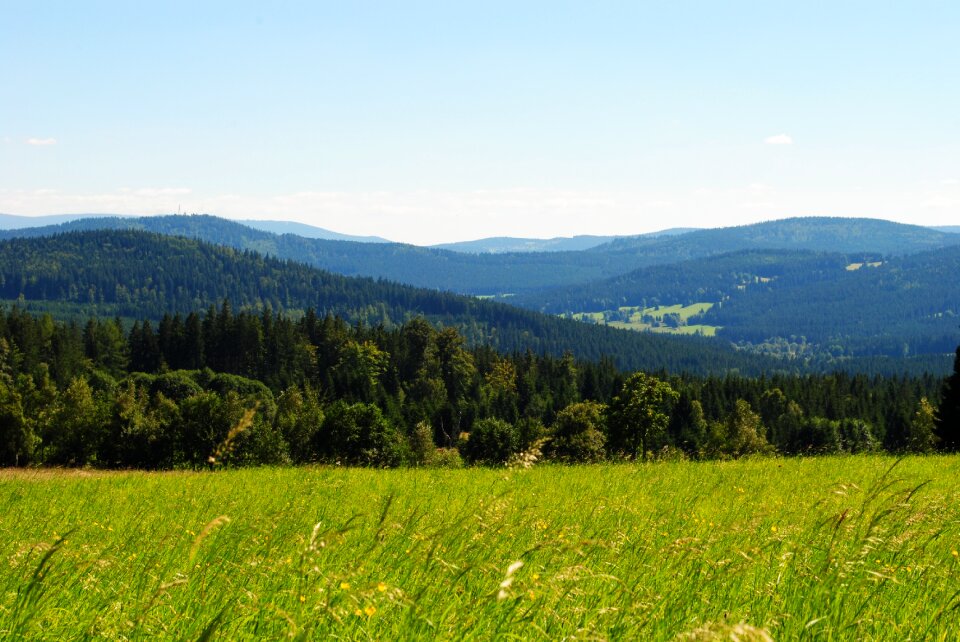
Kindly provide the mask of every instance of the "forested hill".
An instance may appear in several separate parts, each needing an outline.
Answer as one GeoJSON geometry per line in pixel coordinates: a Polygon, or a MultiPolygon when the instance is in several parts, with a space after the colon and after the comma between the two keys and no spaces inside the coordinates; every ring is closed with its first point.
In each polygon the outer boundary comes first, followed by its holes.
{"type": "Polygon", "coordinates": [[[510,237],[491,237],[468,241],[463,241],[439,244],[431,246],[432,248],[473,254],[494,253],[545,252],[572,251],[579,251],[589,249],[610,242],[617,237],[611,236],[578,235],[571,237],[556,237],[547,239],[510,237]]]}
{"type": "MultiPolygon", "coordinates": [[[[511,303],[551,314],[613,310],[621,306],[638,306],[649,307],[702,302],[718,303],[744,291],[755,292],[751,286],[762,280],[789,278],[794,281],[815,282],[844,276],[852,259],[846,255],[803,251],[779,250],[748,250],[668,264],[641,268],[626,274],[591,283],[549,289],[510,298],[511,303]]],[[[861,261],[874,255],[853,255],[861,261]]],[[[794,308],[801,313],[804,306],[798,303],[794,308]]]]}
{"type": "Polygon", "coordinates": [[[376,236],[360,236],[345,234],[314,226],[291,221],[261,220],[243,220],[241,224],[263,231],[279,234],[292,234],[307,238],[375,243],[392,243],[387,239],[376,236]]]}
{"type": "Polygon", "coordinates": [[[826,217],[800,217],[749,225],[696,231],[672,237],[649,239],[641,236],[617,239],[589,251],[596,253],[611,253],[625,255],[633,252],[649,261],[648,265],[664,262],[654,260],[658,257],[668,258],[670,262],[749,249],[782,249],[845,253],[871,253],[883,255],[905,255],[960,244],[960,239],[957,235],[920,226],[896,223],[877,219],[826,217]]]}
{"type": "Polygon", "coordinates": [[[636,306],[644,309],[681,304],[710,303],[714,306],[696,318],[696,323],[717,328],[717,336],[754,345],[803,341],[808,349],[835,356],[866,355],[948,355],[960,336],[960,245],[885,260],[874,256],[785,251],[745,251],[637,270],[629,274],[588,285],[558,289],[512,299],[514,303],[553,314],[618,310],[622,306],[636,306]]]}
{"type": "Polygon", "coordinates": [[[294,260],[344,275],[384,278],[416,286],[469,294],[494,294],[583,281],[604,276],[604,267],[582,252],[482,254],[478,255],[396,243],[366,243],[308,238],[290,234],[278,235],[251,228],[236,222],[207,215],[172,215],[138,218],[89,218],[52,226],[0,231],[0,238],[38,237],[73,231],[111,229],[135,229],[163,234],[185,236],[244,250],[252,250],[280,258],[294,260]]]}
{"type": "Polygon", "coordinates": [[[913,354],[947,354],[956,345],[960,329],[960,245],[864,265],[857,269],[823,270],[813,278],[797,270],[781,278],[748,286],[723,306],[710,311],[706,316],[707,322],[725,327],[724,335],[732,340],[757,342],[773,336],[802,336],[829,349],[847,354],[882,354],[891,356],[913,354]]]}
{"type": "Polygon", "coordinates": [[[39,236],[74,230],[111,229],[141,229],[161,233],[187,236],[240,249],[247,249],[301,262],[345,275],[379,277],[419,286],[472,294],[526,293],[543,288],[586,283],[621,275],[636,269],[745,249],[768,248],[806,249],[846,253],[907,254],[960,243],[960,236],[913,226],[863,219],[802,218],[742,227],[695,231],[676,236],[638,237],[618,240],[584,251],[471,254],[392,243],[362,243],[305,238],[293,235],[275,235],[211,216],[164,216],[160,217],[85,219],[57,226],[1,232],[0,238],[39,236]]]}
{"type": "MultiPolygon", "coordinates": [[[[434,248],[475,254],[486,253],[501,253],[579,251],[590,249],[622,237],[613,236],[577,235],[572,237],[556,237],[547,239],[514,237],[491,237],[474,240],[448,243],[429,246],[434,248]]],[[[671,228],[655,232],[637,235],[629,238],[651,238],[678,235],[693,231],[697,228],[671,228]]]]}
{"type": "Polygon", "coordinates": [[[137,231],[99,230],[0,242],[0,300],[23,302],[65,316],[119,316],[158,318],[165,313],[200,311],[229,299],[236,308],[269,306],[276,311],[298,313],[313,307],[319,314],[333,313],[355,322],[392,324],[422,315],[436,323],[458,327],[471,344],[486,344],[505,352],[528,349],[558,355],[567,351],[585,361],[611,357],[621,369],[696,373],[738,371],[747,374],[783,367],[778,362],[741,353],[709,339],[654,336],[583,324],[488,301],[367,278],[344,277],[296,263],[182,238],[137,231]]]}

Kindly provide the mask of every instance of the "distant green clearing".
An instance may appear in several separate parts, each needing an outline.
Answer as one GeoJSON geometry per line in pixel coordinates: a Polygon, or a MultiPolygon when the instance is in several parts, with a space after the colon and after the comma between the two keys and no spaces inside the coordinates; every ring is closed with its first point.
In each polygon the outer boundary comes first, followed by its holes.
{"type": "Polygon", "coordinates": [[[957,582],[960,540],[960,457],[893,458],[887,457],[828,457],[709,463],[674,463],[464,470],[250,469],[209,473],[115,473],[12,471],[0,473],[0,539],[5,567],[0,577],[0,637],[16,639],[501,639],[764,640],[767,633],[775,640],[956,640],[960,635],[957,582]]]}
{"type": "Polygon", "coordinates": [[[570,316],[577,320],[637,331],[651,331],[656,333],[714,336],[719,327],[700,324],[688,324],[689,321],[704,314],[713,307],[714,303],[696,303],[685,306],[680,304],[654,307],[623,306],[615,310],[608,310],[600,312],[586,312],[574,313],[570,316]]]}

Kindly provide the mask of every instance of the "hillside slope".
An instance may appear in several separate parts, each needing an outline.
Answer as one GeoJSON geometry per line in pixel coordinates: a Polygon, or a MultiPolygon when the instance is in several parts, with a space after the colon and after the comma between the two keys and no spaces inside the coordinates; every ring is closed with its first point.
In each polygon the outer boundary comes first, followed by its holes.
{"type": "Polygon", "coordinates": [[[421,314],[436,323],[458,327],[473,344],[487,344],[506,352],[527,350],[560,355],[567,351],[584,360],[612,359],[621,368],[697,373],[737,371],[752,373],[784,367],[776,362],[737,352],[723,343],[706,339],[652,336],[584,324],[484,300],[373,279],[345,277],[297,263],[204,243],[196,240],[128,230],[98,230],[0,242],[0,299],[34,305],[62,316],[122,316],[158,318],[164,313],[197,311],[229,298],[235,307],[269,306],[275,310],[297,313],[313,307],[319,314],[332,313],[363,324],[398,323],[421,314]]]}
{"type": "Polygon", "coordinates": [[[628,274],[582,286],[555,289],[513,298],[512,303],[552,314],[613,311],[625,306],[647,307],[709,303],[717,304],[697,318],[697,323],[719,328],[718,335],[734,341],[761,344],[773,341],[810,342],[820,350],[833,355],[877,355],[948,354],[958,342],[960,318],[960,245],[881,260],[873,256],[775,250],[750,250],[636,270],[628,274]]]}
{"type": "Polygon", "coordinates": [[[648,265],[663,263],[656,258],[670,258],[670,262],[750,249],[782,249],[845,253],[873,253],[883,255],[905,255],[957,244],[960,240],[957,236],[929,228],[875,219],[827,217],[799,217],[749,225],[696,231],[673,237],[650,239],[639,237],[618,239],[593,249],[594,253],[615,254],[626,257],[633,254],[646,260],[648,265]]]}
{"type": "Polygon", "coordinates": [[[694,231],[679,235],[620,239],[583,251],[471,254],[392,243],[362,243],[305,238],[293,235],[275,235],[212,216],[165,216],[161,217],[86,219],[49,227],[1,232],[0,238],[39,236],[75,230],[106,229],[140,229],[166,234],[176,234],[295,260],[342,274],[385,278],[413,285],[478,295],[517,294],[553,287],[587,283],[623,274],[641,268],[747,249],[803,249],[843,253],[908,254],[960,243],[960,236],[923,228],[867,219],[792,219],[744,227],[694,231]]]}
{"type": "Polygon", "coordinates": [[[360,236],[340,233],[324,228],[292,221],[262,220],[237,220],[241,224],[259,230],[277,234],[292,234],[307,238],[375,243],[391,243],[390,240],[377,236],[360,236]]]}

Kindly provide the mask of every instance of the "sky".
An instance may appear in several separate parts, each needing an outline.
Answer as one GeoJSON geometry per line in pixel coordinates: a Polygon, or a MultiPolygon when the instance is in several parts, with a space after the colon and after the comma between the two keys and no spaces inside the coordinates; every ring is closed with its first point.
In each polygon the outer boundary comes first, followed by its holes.
{"type": "Polygon", "coordinates": [[[960,225],[960,2],[875,2],[500,1],[468,2],[61,2],[0,0],[0,212],[24,215],[75,213],[159,214],[184,211],[241,219],[295,220],[340,232],[424,244],[497,236],[549,237],[582,234],[634,234],[676,227],[716,227],[798,216],[864,216],[925,225],[960,225]]]}

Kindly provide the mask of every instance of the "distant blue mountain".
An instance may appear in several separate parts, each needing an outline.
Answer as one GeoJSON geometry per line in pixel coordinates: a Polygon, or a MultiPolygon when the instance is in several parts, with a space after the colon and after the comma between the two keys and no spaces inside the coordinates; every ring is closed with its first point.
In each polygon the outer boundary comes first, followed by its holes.
{"type": "Polygon", "coordinates": [[[576,251],[590,249],[619,237],[610,236],[578,235],[573,237],[557,237],[548,239],[509,237],[491,237],[474,240],[440,244],[429,246],[433,248],[471,254],[496,253],[541,252],[576,251]]]}
{"type": "Polygon", "coordinates": [[[956,234],[960,234],[960,226],[934,226],[929,229],[931,229],[942,232],[956,234]]]}
{"type": "Polygon", "coordinates": [[[280,234],[293,234],[307,238],[376,243],[390,243],[393,241],[377,236],[358,236],[339,233],[327,229],[292,221],[258,220],[238,220],[237,222],[259,230],[280,234]]]}
{"type": "MultiPolygon", "coordinates": [[[[251,228],[278,234],[294,234],[305,238],[380,243],[391,243],[388,239],[375,236],[356,236],[343,234],[311,225],[289,221],[259,220],[243,220],[238,222],[251,228]]],[[[0,230],[14,230],[57,225],[85,219],[128,219],[141,218],[138,216],[101,213],[84,213],[80,214],[66,214],[35,216],[27,216],[7,214],[0,214],[0,230]]]]}
{"type": "Polygon", "coordinates": [[[86,218],[115,217],[122,215],[108,214],[69,214],[34,216],[27,216],[7,214],[0,213],[0,229],[10,230],[31,228],[55,225],[86,218]]]}
{"type": "Polygon", "coordinates": [[[510,237],[492,237],[475,240],[432,245],[432,248],[472,254],[495,253],[554,252],[587,250],[620,238],[637,238],[641,237],[652,238],[678,235],[693,231],[698,228],[672,228],[656,232],[631,236],[614,236],[580,235],[572,237],[556,237],[547,239],[510,237]]]}
{"type": "Polygon", "coordinates": [[[742,250],[782,249],[878,256],[904,255],[960,244],[960,236],[921,227],[867,219],[812,218],[788,219],[747,226],[653,236],[623,237],[582,251],[469,253],[393,243],[365,243],[304,237],[292,234],[279,235],[208,215],[171,215],[128,218],[83,219],[46,227],[0,231],[0,238],[43,236],[77,230],[110,229],[134,229],[188,237],[301,262],[342,274],[380,278],[423,287],[476,295],[521,294],[546,288],[579,285],[621,275],[643,267],[668,264],[742,250]]]}

